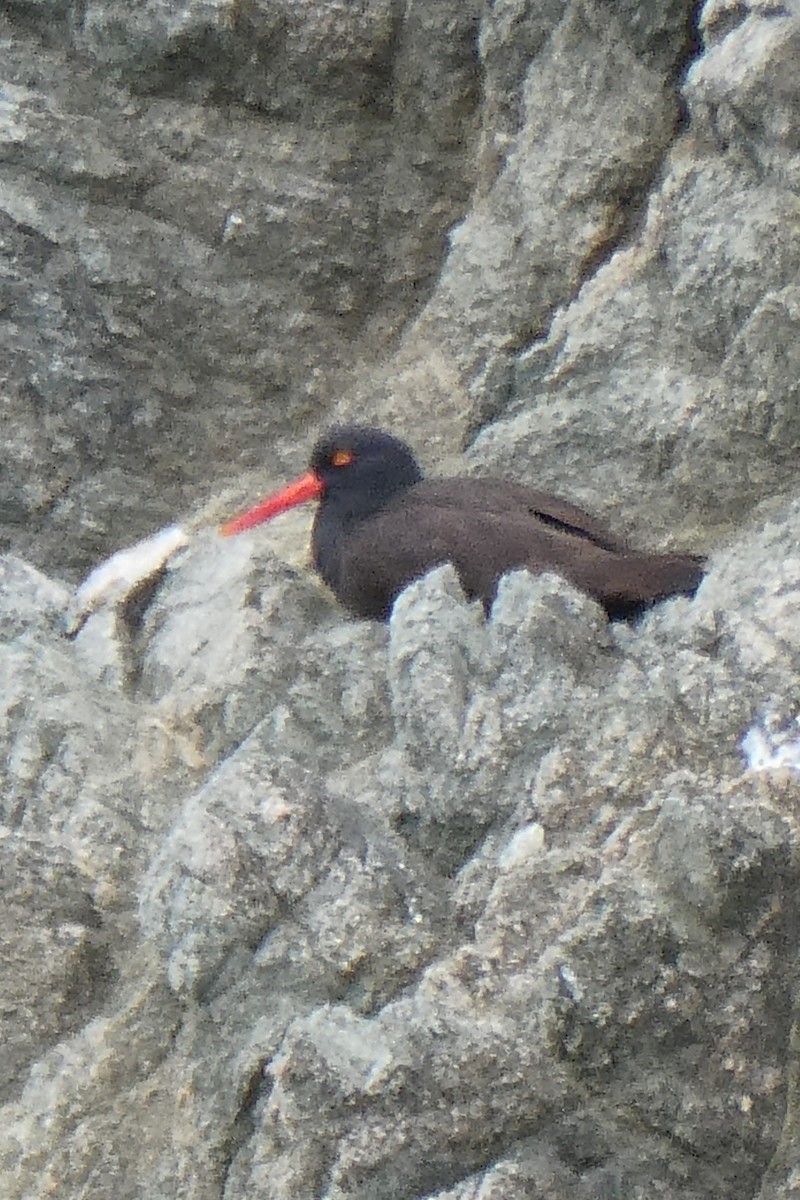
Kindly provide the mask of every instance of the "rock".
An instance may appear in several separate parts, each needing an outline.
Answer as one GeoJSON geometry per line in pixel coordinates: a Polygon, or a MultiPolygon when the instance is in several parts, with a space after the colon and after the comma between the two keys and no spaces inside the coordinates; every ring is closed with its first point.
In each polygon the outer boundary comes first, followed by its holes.
{"type": "Polygon", "coordinates": [[[4,457],[0,496],[0,819],[3,1084],[0,1159],[4,1198],[374,1200],[414,1196],[456,1200],[662,1195],[674,1200],[788,1199],[797,1175],[796,897],[800,894],[798,439],[798,12],[796,2],[538,3],[418,6],[219,2],[53,5],[17,0],[0,17],[4,70],[0,100],[4,457]],[[500,473],[576,499],[645,546],[709,552],[709,571],[694,599],[671,599],[631,625],[608,625],[599,607],[555,576],[508,575],[488,620],[467,603],[447,565],[406,589],[387,626],[347,620],[309,570],[307,518],[293,515],[233,542],[216,537],[217,522],[303,464],[316,433],[334,414],[390,426],[411,439],[426,467],[500,473]],[[178,520],[190,545],[118,593],[95,588],[87,621],[69,633],[75,583],[112,555],[178,520]]]}
{"type": "Polygon", "coordinates": [[[2,616],[2,641],[9,641],[19,636],[29,629],[38,625],[52,631],[61,629],[64,615],[70,600],[70,592],[67,588],[38,571],[23,559],[12,554],[0,555],[0,612],[2,616]]]}
{"type": "Polygon", "coordinates": [[[3,1103],[13,1099],[31,1067],[54,1045],[79,1030],[108,997],[114,980],[113,960],[101,929],[99,914],[91,898],[91,881],[81,876],[72,859],[57,842],[11,832],[6,826],[0,836],[4,903],[0,939],[4,965],[2,991],[4,1066],[3,1103]]]}

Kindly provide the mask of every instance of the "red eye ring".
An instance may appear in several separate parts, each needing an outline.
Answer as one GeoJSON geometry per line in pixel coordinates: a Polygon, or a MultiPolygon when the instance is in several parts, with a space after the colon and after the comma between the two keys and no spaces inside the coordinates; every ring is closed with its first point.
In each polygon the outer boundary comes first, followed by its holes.
{"type": "Polygon", "coordinates": [[[352,450],[336,450],[331,455],[330,462],[333,467],[342,467],[350,465],[354,460],[355,456],[352,450]]]}

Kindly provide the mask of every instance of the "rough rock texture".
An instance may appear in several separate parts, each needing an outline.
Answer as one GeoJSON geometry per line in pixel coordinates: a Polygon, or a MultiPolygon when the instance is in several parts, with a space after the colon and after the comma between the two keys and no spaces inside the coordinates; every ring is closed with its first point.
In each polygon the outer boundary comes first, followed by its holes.
{"type": "Polygon", "coordinates": [[[0,1092],[0,1193],[4,1199],[213,1200],[602,1200],[655,1195],[673,1200],[790,1200],[800,1177],[800,1027],[796,1010],[800,948],[800,70],[800,2],[769,0],[498,0],[490,5],[274,0],[10,1],[0,16],[0,332],[4,459],[0,482],[0,1092]],[[302,516],[224,543],[214,522],[304,462],[309,442],[334,414],[372,419],[410,436],[428,465],[507,474],[577,499],[646,545],[710,551],[711,569],[696,598],[665,603],[634,626],[608,626],[599,608],[555,577],[508,576],[488,621],[465,601],[448,566],[404,592],[387,627],[345,620],[307,570],[302,516]],[[74,622],[74,582],[100,559],[178,516],[191,531],[190,545],[139,587],[74,622]]]}

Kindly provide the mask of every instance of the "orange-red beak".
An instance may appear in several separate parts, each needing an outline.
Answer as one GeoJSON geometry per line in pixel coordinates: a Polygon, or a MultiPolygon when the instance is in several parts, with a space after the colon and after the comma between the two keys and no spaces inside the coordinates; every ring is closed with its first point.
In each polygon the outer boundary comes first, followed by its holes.
{"type": "Polygon", "coordinates": [[[260,502],[252,508],[222,526],[219,532],[224,536],[234,535],[269,520],[283,512],[308,501],[320,499],[324,492],[324,483],[314,471],[309,471],[300,478],[260,502]]]}

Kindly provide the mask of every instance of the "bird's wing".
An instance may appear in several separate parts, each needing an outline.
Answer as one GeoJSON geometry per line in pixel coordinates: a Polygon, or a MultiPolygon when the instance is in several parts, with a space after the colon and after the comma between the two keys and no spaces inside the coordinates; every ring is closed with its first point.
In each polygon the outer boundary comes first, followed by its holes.
{"type": "Polygon", "coordinates": [[[561,498],[515,482],[486,478],[458,477],[442,480],[432,479],[422,481],[413,488],[414,496],[434,506],[481,512],[503,517],[518,516],[557,529],[580,536],[610,550],[624,551],[627,547],[625,540],[612,533],[602,522],[579,507],[561,498]]]}

